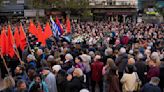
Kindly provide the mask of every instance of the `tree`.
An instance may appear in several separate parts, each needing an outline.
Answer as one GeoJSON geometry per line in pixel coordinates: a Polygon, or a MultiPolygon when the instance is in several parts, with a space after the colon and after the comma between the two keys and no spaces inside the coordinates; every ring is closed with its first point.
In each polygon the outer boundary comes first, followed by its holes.
{"type": "Polygon", "coordinates": [[[65,11],[67,14],[68,15],[75,13],[81,16],[83,15],[83,13],[87,14],[85,13],[89,11],[87,11],[89,7],[89,3],[88,0],[68,0],[66,1],[65,2],[63,7],[65,11]]]}

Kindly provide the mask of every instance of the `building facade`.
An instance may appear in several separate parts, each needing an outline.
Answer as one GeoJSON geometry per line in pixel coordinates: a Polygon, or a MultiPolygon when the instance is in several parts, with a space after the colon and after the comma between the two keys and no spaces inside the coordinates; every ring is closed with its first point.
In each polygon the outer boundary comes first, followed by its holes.
{"type": "MultiPolygon", "coordinates": [[[[137,0],[89,0],[89,8],[91,11],[94,20],[102,20],[118,21],[123,22],[132,21],[136,21],[137,10],[138,6],[137,4],[137,0]]],[[[37,14],[36,15],[37,11],[36,9],[31,9],[29,8],[30,4],[27,2],[30,0],[4,0],[0,9],[0,16],[1,18],[5,17],[9,18],[20,17],[35,17],[37,14]]],[[[45,16],[45,11],[42,9],[40,9],[38,14],[41,16],[45,16]]],[[[48,7],[51,8],[53,7],[48,7]]]]}
{"type": "Polygon", "coordinates": [[[101,19],[103,18],[105,20],[116,21],[122,22],[133,21],[135,22],[136,21],[137,11],[137,0],[90,0],[90,4],[95,21],[97,19],[101,19]]]}

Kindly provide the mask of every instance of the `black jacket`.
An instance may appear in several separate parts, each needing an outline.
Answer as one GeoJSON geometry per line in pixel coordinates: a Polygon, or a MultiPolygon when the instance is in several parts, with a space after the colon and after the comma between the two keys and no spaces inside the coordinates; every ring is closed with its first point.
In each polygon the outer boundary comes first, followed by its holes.
{"type": "Polygon", "coordinates": [[[118,72],[124,72],[125,69],[128,61],[128,55],[125,53],[121,54],[116,58],[116,64],[118,67],[118,72]]]}
{"type": "Polygon", "coordinates": [[[82,88],[82,84],[80,78],[76,77],[72,77],[74,78],[70,81],[67,81],[66,85],[65,86],[65,92],[79,92],[82,88]]]}

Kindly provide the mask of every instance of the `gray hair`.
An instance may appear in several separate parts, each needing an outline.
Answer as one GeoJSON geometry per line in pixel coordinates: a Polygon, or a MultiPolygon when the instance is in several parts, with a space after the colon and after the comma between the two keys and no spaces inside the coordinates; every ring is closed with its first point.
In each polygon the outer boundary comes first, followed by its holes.
{"type": "Polygon", "coordinates": [[[119,51],[120,51],[121,54],[126,53],[126,49],[122,47],[119,51]]]}
{"type": "Polygon", "coordinates": [[[152,60],[156,61],[160,59],[159,54],[157,52],[153,52],[150,57],[151,57],[152,60]]]}
{"type": "Polygon", "coordinates": [[[107,48],[105,51],[105,55],[108,56],[110,54],[108,53],[113,53],[113,49],[111,48],[107,48]]]}
{"type": "Polygon", "coordinates": [[[137,58],[139,60],[144,58],[143,54],[142,53],[138,53],[137,58]]]}
{"type": "Polygon", "coordinates": [[[78,73],[77,77],[79,77],[83,76],[83,72],[80,68],[76,68],[75,67],[74,72],[78,73]]]}
{"type": "Polygon", "coordinates": [[[36,60],[35,56],[31,54],[30,54],[26,57],[31,60],[36,60]]]}
{"type": "Polygon", "coordinates": [[[53,55],[49,55],[51,56],[48,56],[47,61],[51,61],[49,62],[54,61],[54,59],[55,59],[53,55]]]}
{"type": "Polygon", "coordinates": [[[65,55],[65,58],[69,60],[72,60],[73,58],[73,56],[69,53],[65,55]]]}
{"type": "Polygon", "coordinates": [[[157,77],[152,77],[150,81],[150,83],[154,85],[158,85],[160,81],[161,80],[157,77]]]}

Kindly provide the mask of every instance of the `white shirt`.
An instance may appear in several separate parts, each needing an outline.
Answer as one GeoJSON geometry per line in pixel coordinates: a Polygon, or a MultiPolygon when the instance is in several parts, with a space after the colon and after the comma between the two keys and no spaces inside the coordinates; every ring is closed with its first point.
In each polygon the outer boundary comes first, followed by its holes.
{"type": "Polygon", "coordinates": [[[123,85],[125,89],[125,91],[134,91],[135,90],[135,86],[137,78],[135,72],[134,72],[131,74],[124,73],[122,78],[120,79],[122,80],[120,80],[123,85]]]}

